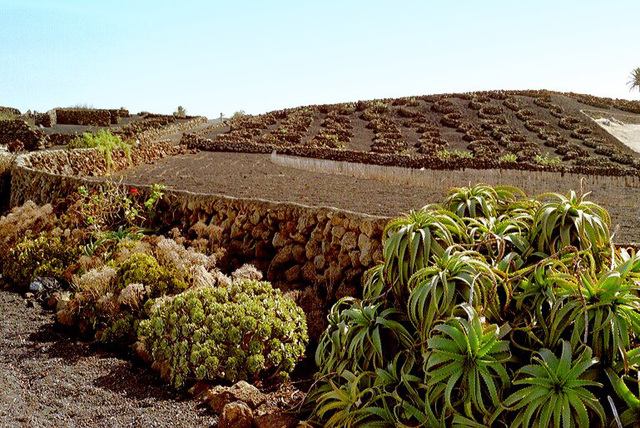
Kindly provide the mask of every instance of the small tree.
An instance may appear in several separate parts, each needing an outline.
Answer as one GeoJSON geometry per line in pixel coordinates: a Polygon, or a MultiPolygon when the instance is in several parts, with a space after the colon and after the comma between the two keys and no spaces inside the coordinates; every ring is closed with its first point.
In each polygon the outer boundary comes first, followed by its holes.
{"type": "Polygon", "coordinates": [[[637,87],[640,92],[640,67],[639,67],[632,70],[631,75],[631,79],[628,83],[630,86],[630,91],[634,90],[637,87]]]}
{"type": "Polygon", "coordinates": [[[178,118],[185,118],[186,116],[186,110],[184,107],[180,106],[178,106],[176,112],[173,113],[174,116],[178,118]]]}

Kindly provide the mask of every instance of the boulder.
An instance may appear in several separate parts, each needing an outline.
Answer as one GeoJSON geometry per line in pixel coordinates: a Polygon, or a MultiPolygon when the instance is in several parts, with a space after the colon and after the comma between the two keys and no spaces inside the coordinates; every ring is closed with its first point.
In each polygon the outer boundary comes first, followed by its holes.
{"type": "Polygon", "coordinates": [[[219,422],[219,428],[251,428],[253,420],[252,410],[250,409],[248,405],[243,402],[232,402],[224,406],[219,422]]]}

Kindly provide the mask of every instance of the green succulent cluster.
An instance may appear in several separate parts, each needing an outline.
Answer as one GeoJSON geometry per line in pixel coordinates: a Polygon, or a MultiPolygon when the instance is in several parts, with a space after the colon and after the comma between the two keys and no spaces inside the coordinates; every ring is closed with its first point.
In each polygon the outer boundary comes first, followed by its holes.
{"type": "Polygon", "coordinates": [[[312,421],[328,427],[369,426],[490,427],[497,426],[530,427],[637,426],[640,415],[640,396],[636,394],[640,369],[640,254],[612,246],[609,215],[603,208],[570,191],[568,195],[548,194],[530,200],[519,189],[478,185],[472,188],[453,189],[442,205],[430,205],[388,223],[385,233],[384,262],[365,273],[363,299],[343,298],[329,311],[329,326],[321,338],[316,353],[317,383],[308,400],[312,408],[312,421]]]}
{"type": "Polygon", "coordinates": [[[68,279],[67,270],[76,261],[80,251],[78,247],[61,235],[48,231],[43,231],[37,234],[27,234],[12,247],[1,262],[2,276],[20,287],[26,286],[35,277],[53,277],[59,279],[68,279]]]}
{"type": "Polygon", "coordinates": [[[284,297],[267,282],[246,280],[232,283],[229,287],[206,287],[187,291],[158,304],[150,313],[150,318],[140,322],[138,333],[155,361],[169,365],[171,381],[176,388],[182,388],[188,379],[223,379],[231,381],[272,377],[286,379],[298,360],[304,353],[308,338],[304,312],[291,300],[284,297]]]}
{"type": "Polygon", "coordinates": [[[150,297],[154,298],[166,295],[171,295],[180,293],[188,288],[188,284],[182,276],[173,269],[165,266],[161,266],[153,256],[142,253],[135,253],[118,267],[116,286],[120,290],[130,284],[139,283],[149,287],[150,293],[150,297]]]}

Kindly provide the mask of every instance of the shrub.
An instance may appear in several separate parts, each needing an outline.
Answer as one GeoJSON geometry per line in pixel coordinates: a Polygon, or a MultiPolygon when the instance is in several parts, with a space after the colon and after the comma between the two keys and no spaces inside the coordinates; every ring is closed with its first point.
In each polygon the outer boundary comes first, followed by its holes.
{"type": "Polygon", "coordinates": [[[545,156],[537,155],[534,158],[534,162],[544,166],[552,166],[561,165],[562,163],[562,159],[558,157],[551,157],[550,158],[549,153],[545,153],[545,156]]]}
{"type": "Polygon", "coordinates": [[[36,234],[28,234],[18,241],[8,252],[2,263],[2,275],[18,286],[26,286],[35,277],[53,277],[60,280],[69,281],[71,276],[68,270],[72,264],[76,262],[80,252],[78,248],[58,230],[43,232],[36,234]]]}
{"type": "Polygon", "coordinates": [[[117,289],[121,290],[132,283],[141,284],[149,288],[150,297],[158,297],[169,294],[170,295],[179,293],[185,290],[188,285],[180,274],[173,269],[160,265],[156,259],[152,256],[147,254],[136,253],[119,266],[115,282],[117,289]]]}
{"type": "Polygon", "coordinates": [[[113,167],[113,162],[111,154],[112,150],[123,150],[128,158],[129,162],[131,161],[131,144],[123,141],[117,136],[114,136],[110,131],[101,129],[94,134],[87,132],[71,141],[68,145],[69,148],[96,148],[102,152],[105,157],[107,168],[113,167]]]}
{"type": "Polygon", "coordinates": [[[304,313],[293,301],[282,296],[280,291],[273,289],[268,282],[246,281],[236,282],[227,287],[207,287],[191,290],[159,303],[151,312],[150,319],[141,322],[138,331],[157,366],[163,366],[175,388],[182,388],[188,379],[225,379],[233,382],[244,379],[253,379],[277,376],[286,378],[304,352],[308,340],[304,313]]]}
{"type": "Polygon", "coordinates": [[[174,117],[179,118],[185,118],[187,113],[185,108],[181,106],[178,106],[176,111],[173,114],[174,117]]]}

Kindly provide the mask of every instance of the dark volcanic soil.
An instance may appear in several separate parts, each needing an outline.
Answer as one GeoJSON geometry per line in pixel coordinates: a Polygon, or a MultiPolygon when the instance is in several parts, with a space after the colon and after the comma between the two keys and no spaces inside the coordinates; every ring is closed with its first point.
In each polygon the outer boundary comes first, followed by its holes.
{"type": "Polygon", "coordinates": [[[216,424],[216,418],[204,408],[200,408],[194,400],[173,393],[171,387],[161,382],[153,372],[119,356],[93,347],[86,343],[75,341],[56,329],[52,314],[39,308],[27,308],[25,301],[20,295],[0,290],[0,427],[164,427],[173,426],[206,427],[216,424]]]}
{"type": "Polygon", "coordinates": [[[311,206],[328,206],[356,212],[385,216],[395,216],[434,202],[440,202],[444,196],[441,192],[419,186],[400,185],[369,179],[360,179],[338,175],[318,173],[280,166],[271,162],[268,155],[220,152],[201,152],[194,154],[180,155],[161,160],[154,164],[145,164],[122,173],[128,184],[149,185],[155,183],[162,183],[172,188],[201,193],[220,194],[242,198],[255,198],[281,202],[293,202],[311,206]]]}

